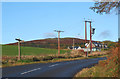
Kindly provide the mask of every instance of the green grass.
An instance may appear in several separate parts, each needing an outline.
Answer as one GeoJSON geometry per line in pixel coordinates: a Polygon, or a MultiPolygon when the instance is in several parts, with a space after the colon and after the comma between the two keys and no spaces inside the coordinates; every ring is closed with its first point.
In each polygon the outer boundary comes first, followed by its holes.
{"type": "MultiPolygon", "coordinates": [[[[107,67],[100,66],[102,65],[97,65],[90,68],[83,69],[80,74],[80,72],[78,73],[77,73],[76,77],[117,77],[116,76],[117,73],[116,72],[118,69],[118,65],[113,66],[113,64],[114,62],[111,63],[111,62],[107,65],[105,66],[107,67]],[[110,66],[111,68],[109,68],[110,66]],[[113,67],[111,67],[111,66],[112,66],[113,67]]],[[[102,61],[100,62],[104,62],[106,61],[102,61]]],[[[95,78],[93,78],[93,79],[94,79],[95,78]]]]}
{"type": "Polygon", "coordinates": [[[75,77],[92,77],[94,79],[95,76],[95,78],[98,77],[112,77],[110,78],[115,77],[119,77],[119,73],[120,71],[118,67],[120,66],[119,64],[118,55],[119,55],[118,52],[118,48],[116,47],[117,48],[112,48],[110,52],[109,50],[109,53],[107,57],[107,60],[103,60],[99,61],[100,62],[96,65],[90,68],[85,68],[76,74],[75,77]]]}
{"type": "MultiPolygon", "coordinates": [[[[64,55],[65,52],[67,56],[67,54],[69,54],[68,52],[72,51],[70,50],[61,50],[61,54],[64,54],[60,56],[64,57],[62,58],[57,58],[58,57],[54,55],[58,53],[58,50],[56,49],[38,48],[39,47],[21,47],[21,54],[23,55],[27,55],[27,56],[22,58],[22,60],[18,61],[17,62],[17,58],[14,57],[18,55],[18,46],[8,45],[2,45],[2,53],[3,59],[2,64],[3,62],[2,66],[5,67],[11,66],[22,65],[26,64],[41,63],[55,62],[66,61],[77,60],[82,59],[86,59],[86,57],[85,57],[69,58],[64,55]],[[52,56],[47,56],[49,55],[53,55],[54,58],[55,56],[55,58],[51,59],[52,56]],[[7,58],[3,56],[8,56],[8,58],[7,58]],[[47,60],[41,60],[43,59],[49,59],[47,60]],[[35,61],[35,60],[39,60],[40,61],[35,61]],[[33,56],[35,57],[32,57],[33,56]],[[43,56],[45,57],[42,57],[43,56]],[[65,57],[67,58],[64,58],[65,57]]],[[[95,58],[105,56],[103,55],[101,56],[96,56],[95,57],[93,56],[87,58],[95,58]]]]}
{"type": "MultiPolygon", "coordinates": [[[[24,55],[39,55],[43,54],[41,55],[52,54],[57,54],[57,49],[50,49],[44,48],[30,47],[21,47],[21,54],[24,55]]],[[[2,55],[5,56],[13,56],[18,55],[18,47],[17,46],[9,45],[2,45],[2,55]]],[[[61,54],[63,54],[68,51],[66,50],[61,50],[61,54]]]]}

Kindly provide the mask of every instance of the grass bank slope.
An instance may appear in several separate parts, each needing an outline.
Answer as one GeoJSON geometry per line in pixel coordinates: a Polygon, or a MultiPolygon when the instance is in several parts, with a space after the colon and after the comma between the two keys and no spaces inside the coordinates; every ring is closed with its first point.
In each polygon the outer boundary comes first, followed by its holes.
{"type": "Polygon", "coordinates": [[[108,57],[107,56],[107,60],[101,61],[95,66],[94,66],[91,68],[86,68],[81,71],[74,76],[77,77],[119,77],[120,75],[120,67],[119,62],[120,62],[118,58],[120,57],[120,54],[118,54],[118,47],[112,49],[111,50],[108,57]]]}

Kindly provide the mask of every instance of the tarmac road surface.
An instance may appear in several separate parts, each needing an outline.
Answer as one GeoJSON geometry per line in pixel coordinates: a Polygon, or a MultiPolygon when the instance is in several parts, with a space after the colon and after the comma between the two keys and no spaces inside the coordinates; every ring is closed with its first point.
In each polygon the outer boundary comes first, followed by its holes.
{"type": "Polygon", "coordinates": [[[59,77],[63,78],[67,77],[65,78],[70,78],[72,79],[76,73],[83,69],[84,68],[93,66],[93,65],[98,63],[99,60],[104,60],[107,58],[105,57],[103,57],[101,58],[84,59],[80,60],[68,61],[59,62],[51,63],[41,63],[33,64],[18,66],[10,67],[2,68],[2,73],[3,79],[11,79],[13,77],[17,79],[20,77],[21,78],[25,78],[30,77],[27,79],[33,78],[31,77],[35,77],[34,79],[38,77],[38,78],[42,77],[40,78],[45,77],[49,78],[52,77],[56,78],[59,77]]]}

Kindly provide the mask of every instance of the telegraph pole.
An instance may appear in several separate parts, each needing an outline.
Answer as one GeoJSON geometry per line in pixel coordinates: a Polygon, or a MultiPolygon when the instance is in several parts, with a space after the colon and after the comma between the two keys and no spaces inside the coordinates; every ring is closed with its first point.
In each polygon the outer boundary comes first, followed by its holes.
{"type": "Polygon", "coordinates": [[[85,24],[85,42],[86,44],[87,36],[87,25],[86,27],[87,23],[88,22],[90,23],[90,51],[92,54],[92,33],[91,28],[92,30],[91,23],[92,21],[87,21],[86,19],[85,24]]]}
{"type": "Polygon", "coordinates": [[[58,56],[60,56],[60,32],[64,32],[65,31],[55,30],[53,31],[58,32],[58,56]]]}
{"type": "Polygon", "coordinates": [[[103,51],[104,49],[104,41],[103,43],[103,51]]]}
{"type": "Polygon", "coordinates": [[[85,21],[85,44],[87,40],[87,21],[85,21]]]}
{"type": "Polygon", "coordinates": [[[74,37],[73,39],[73,51],[74,49],[74,37]]]}
{"type": "Polygon", "coordinates": [[[89,21],[90,25],[90,53],[92,53],[92,34],[91,29],[92,31],[91,22],[92,21],[89,21]]]}
{"type": "Polygon", "coordinates": [[[92,34],[96,33],[95,32],[95,28],[91,28],[93,27],[91,25],[92,21],[89,21],[85,20],[85,42],[86,44],[87,36],[87,26],[86,26],[88,21],[89,24],[90,22],[90,53],[92,53],[92,34]]]}

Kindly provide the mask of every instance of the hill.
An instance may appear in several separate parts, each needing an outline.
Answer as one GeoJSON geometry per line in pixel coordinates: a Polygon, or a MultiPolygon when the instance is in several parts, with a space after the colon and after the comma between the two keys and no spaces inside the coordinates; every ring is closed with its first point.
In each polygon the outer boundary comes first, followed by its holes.
{"type": "MultiPolygon", "coordinates": [[[[56,38],[47,38],[49,39],[44,39],[36,40],[26,41],[21,43],[21,46],[34,47],[47,48],[57,49],[58,43],[58,39],[56,38]]],[[[76,38],[60,38],[60,44],[62,49],[66,49],[68,46],[72,46],[73,44],[73,39],[74,39],[75,46],[79,46],[84,47],[85,41],[86,40],[76,38]]],[[[5,44],[8,45],[17,45],[17,41],[16,43],[5,44]]],[[[86,41],[89,42],[89,40],[86,41]]],[[[95,41],[94,40],[94,42],[95,42],[95,41]]]]}
{"type": "MultiPolygon", "coordinates": [[[[47,39],[41,39],[37,40],[25,41],[21,43],[21,46],[33,47],[48,48],[53,49],[57,49],[58,45],[58,39],[56,38],[49,38],[47,39]]],[[[74,39],[74,43],[76,43],[74,45],[77,46],[85,47],[85,40],[84,39],[74,38],[64,38],[60,38],[60,41],[61,49],[67,49],[68,47],[69,45],[69,47],[73,45],[73,41],[73,39],[74,39]]],[[[98,42],[102,43],[107,44],[108,48],[111,48],[109,47],[114,46],[115,47],[118,42],[115,42],[108,40],[104,41],[100,41],[102,42],[98,41],[91,41],[94,42],[98,42]]],[[[17,45],[17,41],[16,43],[5,44],[8,45],[17,45]]],[[[89,43],[89,40],[86,41],[89,43]]]]}

